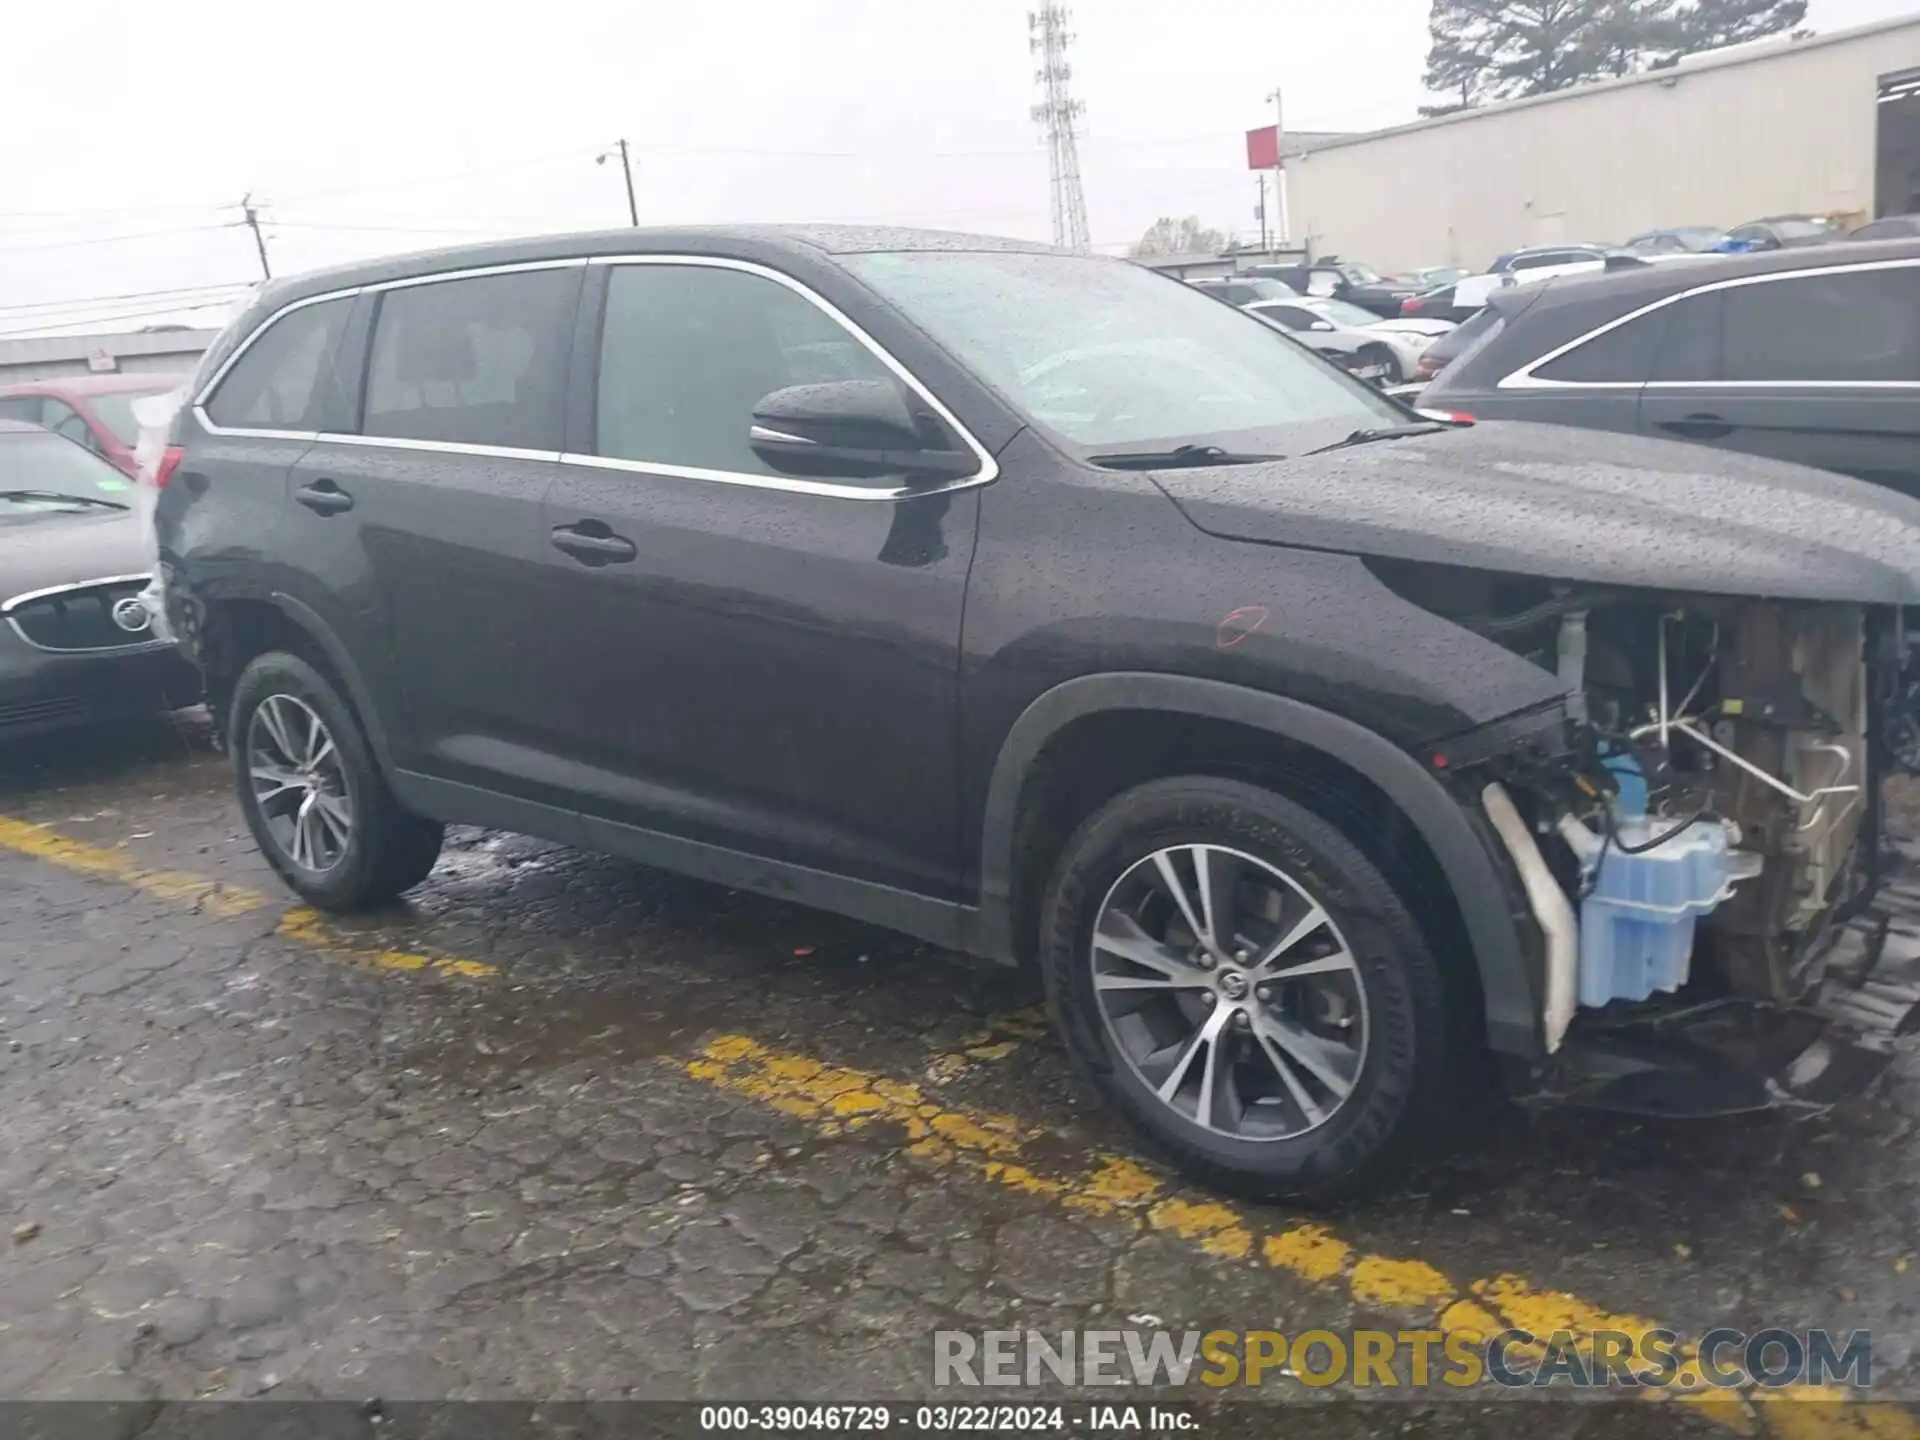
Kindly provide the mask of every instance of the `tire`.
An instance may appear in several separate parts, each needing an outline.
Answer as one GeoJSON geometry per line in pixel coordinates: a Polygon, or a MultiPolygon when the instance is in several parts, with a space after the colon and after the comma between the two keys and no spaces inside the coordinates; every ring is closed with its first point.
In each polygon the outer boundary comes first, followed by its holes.
{"type": "Polygon", "coordinates": [[[1356,355],[1356,360],[1363,366],[1379,365],[1385,367],[1385,373],[1377,379],[1366,382],[1383,389],[1389,385],[1399,383],[1401,373],[1396,356],[1388,347],[1377,345],[1366,345],[1356,355]]]}
{"type": "Polygon", "coordinates": [[[1454,1110],[1448,1103],[1469,1067],[1439,964],[1403,902],[1377,868],[1329,822],[1286,798],[1242,781],[1189,776],[1151,782],[1118,796],[1083,823],[1064,848],[1043,902],[1039,954],[1050,1003],[1077,1074],[1156,1153],[1207,1187],[1251,1198],[1324,1205],[1381,1183],[1443,1142],[1454,1110]],[[1260,929],[1264,904],[1274,918],[1253,942],[1271,950],[1318,905],[1328,921],[1282,952],[1274,967],[1326,972],[1265,985],[1257,968],[1239,970],[1240,1000],[1225,988],[1252,951],[1241,946],[1218,966],[1202,953],[1216,992],[1194,994],[1193,977],[1179,971],[1180,994],[1160,990],[1161,966],[1180,945],[1156,940],[1140,965],[1094,945],[1097,923],[1107,936],[1192,935],[1170,896],[1156,893],[1157,853],[1169,853],[1176,873],[1197,874],[1192,847],[1201,847],[1236,936],[1260,929]],[[1209,1042],[1170,1103],[1156,1092],[1173,1071],[1153,1068],[1153,1058],[1179,1052],[1178,1029],[1231,1004],[1235,1011],[1218,1047],[1209,1042]],[[1233,1077],[1225,1097],[1195,1087],[1193,1071],[1218,1058],[1233,1077]],[[1342,1096],[1291,1057],[1302,1052],[1349,1087],[1342,1096]],[[1217,1125],[1199,1124],[1200,1094],[1211,1093],[1217,1125]],[[1139,986],[1141,1010],[1116,1018],[1139,986]],[[1294,1074],[1283,1086],[1276,1048],[1294,1074]]]}
{"type": "Polygon", "coordinates": [[[259,850],[289,887],[317,909],[353,911],[387,902],[426,878],[439,856],[444,827],[403,808],[383,778],[357,716],[331,680],[307,660],[287,651],[272,651],[252,659],[235,683],[227,729],[240,805],[259,850]],[[322,793],[304,822],[293,818],[316,788],[322,793]],[[304,774],[313,778],[306,786],[284,783],[304,774]],[[323,729],[319,739],[303,728],[314,721],[323,729]],[[321,758],[303,769],[300,763],[311,752],[321,758]]]}

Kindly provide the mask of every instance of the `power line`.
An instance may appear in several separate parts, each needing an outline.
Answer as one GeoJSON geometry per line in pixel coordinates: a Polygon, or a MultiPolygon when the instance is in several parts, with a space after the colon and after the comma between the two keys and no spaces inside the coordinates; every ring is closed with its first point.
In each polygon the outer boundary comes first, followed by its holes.
{"type": "Polygon", "coordinates": [[[0,319],[20,317],[22,312],[62,312],[89,308],[104,304],[119,304],[132,301],[184,300],[224,292],[237,292],[251,289],[256,282],[227,282],[163,290],[118,293],[108,295],[71,297],[64,299],[0,304],[0,319]]]}
{"type": "Polygon", "coordinates": [[[229,228],[240,222],[226,222],[216,224],[192,226],[72,239],[64,241],[23,246],[0,246],[0,255],[35,253],[175,235],[207,232],[229,228]]]}
{"type": "Polygon", "coordinates": [[[50,335],[57,331],[104,325],[120,325],[133,321],[172,317],[208,309],[223,308],[234,302],[230,298],[132,311],[123,313],[94,315],[65,321],[46,320],[19,328],[0,330],[0,339],[50,335]]]}

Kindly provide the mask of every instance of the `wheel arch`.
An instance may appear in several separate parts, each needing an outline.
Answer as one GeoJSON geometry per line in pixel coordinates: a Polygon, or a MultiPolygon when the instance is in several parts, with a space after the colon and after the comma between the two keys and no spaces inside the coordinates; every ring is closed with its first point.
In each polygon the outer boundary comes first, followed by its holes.
{"type": "Polygon", "coordinates": [[[361,722],[382,768],[390,770],[386,731],[368,685],[346,646],[317,611],[282,591],[268,597],[228,598],[210,602],[199,649],[217,724],[223,729],[235,679],[254,657],[275,648],[289,648],[314,663],[346,690],[346,697],[361,722]]]}
{"type": "Polygon", "coordinates": [[[1153,673],[1122,672],[1078,677],[1042,693],[1015,721],[1002,743],[987,788],[981,823],[979,944],[971,947],[1003,959],[1023,955],[1022,833],[1038,767],[1055,741],[1086,722],[1107,717],[1159,715],[1224,724],[1282,741],[1300,753],[1352,772],[1377,790],[1426,849],[1459,917],[1461,937],[1471,951],[1487,1041],[1496,1051],[1530,1057],[1541,1054],[1537,972],[1522,923],[1483,831],[1444,787],[1409,755],[1375,732],[1334,713],[1296,700],[1217,681],[1153,673]]]}

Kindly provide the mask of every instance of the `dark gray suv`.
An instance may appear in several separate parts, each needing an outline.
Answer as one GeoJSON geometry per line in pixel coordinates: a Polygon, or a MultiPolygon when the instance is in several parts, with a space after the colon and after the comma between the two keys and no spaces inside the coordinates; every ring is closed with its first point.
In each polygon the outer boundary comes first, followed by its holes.
{"type": "Polygon", "coordinates": [[[978,237],[860,229],[627,230],[395,258],[272,285],[210,350],[174,436],[156,514],[167,618],[205,671],[247,824],[286,884],[319,907],[376,905],[424,878],[452,821],[518,830],[834,910],[997,960],[1036,964],[1078,1073],[1158,1151],[1217,1186],[1325,1201],[1440,1140],[1489,1052],[1518,1094],[1696,1114],[1829,1102],[1874,1072],[1903,1013],[1905,947],[1875,945],[1908,898],[1883,882],[1880,723],[1898,607],[1920,602],[1920,503],[1828,474],[1670,444],[1548,427],[1436,424],[1348,377],[1263,322],[1133,264],[978,237]]]}
{"type": "Polygon", "coordinates": [[[1422,394],[1422,404],[1488,418],[1536,420],[1697,442],[1838,471],[1912,494],[1920,493],[1920,240],[1896,240],[1663,263],[1626,274],[1564,279],[1494,292],[1476,338],[1422,394]]]}

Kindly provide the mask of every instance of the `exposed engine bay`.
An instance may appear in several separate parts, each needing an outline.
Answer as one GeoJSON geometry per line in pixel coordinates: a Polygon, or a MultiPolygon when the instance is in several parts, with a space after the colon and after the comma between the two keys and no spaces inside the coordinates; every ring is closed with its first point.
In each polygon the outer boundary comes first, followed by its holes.
{"type": "MultiPolygon", "coordinates": [[[[1400,594],[1553,672],[1567,698],[1551,739],[1466,758],[1487,816],[1515,863],[1547,948],[1544,1026],[1549,1050],[1556,1050],[1580,1014],[1602,1010],[1610,1023],[1740,1001],[1770,1008],[1803,1006],[1824,978],[1832,934],[1871,901],[1882,880],[1880,783],[1888,769],[1880,717],[1901,704],[1899,614],[1856,604],[1672,595],[1413,566],[1382,566],[1383,576],[1400,594]]],[[[1886,1018],[1911,1029],[1909,1006],[1891,1005],[1886,1018]]]]}

